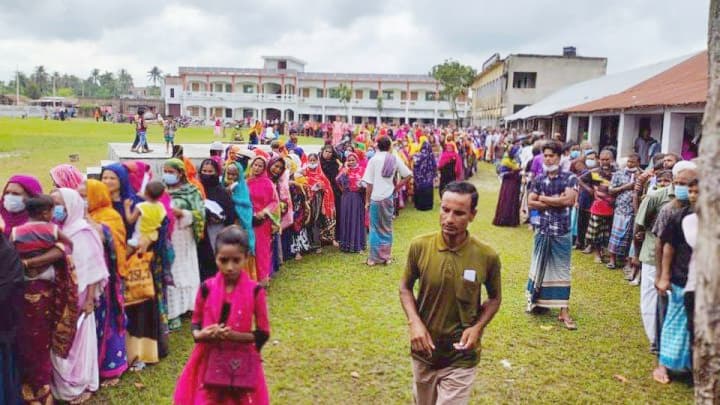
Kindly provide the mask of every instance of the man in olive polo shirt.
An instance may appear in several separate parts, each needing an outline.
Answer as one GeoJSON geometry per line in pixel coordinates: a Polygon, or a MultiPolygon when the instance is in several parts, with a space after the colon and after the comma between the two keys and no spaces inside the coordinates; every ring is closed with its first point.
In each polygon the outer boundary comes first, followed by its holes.
{"type": "Polygon", "coordinates": [[[400,284],[400,300],[409,322],[414,382],[414,394],[417,405],[434,404],[467,404],[475,376],[476,367],[479,361],[480,342],[484,329],[499,309],[501,301],[500,261],[496,251],[469,234],[467,228],[475,217],[478,198],[477,190],[472,184],[465,182],[453,182],[446,187],[442,196],[440,215],[441,231],[417,237],[411,243],[405,272],[400,284]],[[481,288],[484,284],[488,297],[483,304],[481,298],[481,288]],[[413,293],[414,284],[419,279],[419,293],[416,299],[413,293]]]}

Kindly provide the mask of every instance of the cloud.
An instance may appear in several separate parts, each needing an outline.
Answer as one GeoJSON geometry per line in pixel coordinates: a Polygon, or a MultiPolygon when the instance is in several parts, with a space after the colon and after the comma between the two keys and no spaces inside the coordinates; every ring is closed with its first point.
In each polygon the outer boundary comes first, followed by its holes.
{"type": "Polygon", "coordinates": [[[427,73],[434,64],[453,58],[479,69],[485,59],[494,53],[560,53],[564,45],[576,45],[580,55],[609,57],[608,71],[618,71],[703,49],[706,43],[709,0],[696,0],[679,5],[673,0],[607,0],[602,3],[572,0],[507,0],[503,2],[444,0],[320,0],[288,2],[281,0],[200,0],[100,2],[85,0],[49,1],[5,0],[0,15],[0,80],[10,79],[16,66],[27,72],[41,63],[50,71],[69,72],[86,78],[93,67],[115,72],[121,68],[128,69],[139,86],[146,82],[147,70],[156,65],[167,73],[176,73],[178,66],[209,66],[260,67],[260,55],[277,54],[292,55],[307,61],[309,71],[346,72],[427,73]]]}

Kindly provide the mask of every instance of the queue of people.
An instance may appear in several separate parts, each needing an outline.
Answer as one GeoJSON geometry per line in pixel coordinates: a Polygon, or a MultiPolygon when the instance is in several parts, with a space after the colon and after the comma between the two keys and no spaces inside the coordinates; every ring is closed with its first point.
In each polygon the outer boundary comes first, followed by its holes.
{"type": "Polygon", "coordinates": [[[671,375],[691,372],[695,272],[692,254],[697,232],[697,217],[694,210],[698,195],[698,175],[695,163],[672,153],[662,154],[655,148],[640,148],[647,156],[634,152],[617,161],[613,147],[596,151],[590,143],[558,142],[559,134],[548,140],[540,133],[528,134],[503,134],[504,144],[490,159],[496,161],[502,184],[494,221],[495,226],[516,226],[525,221],[535,234],[531,267],[527,287],[528,313],[544,313],[553,308],[560,310],[558,319],[568,329],[576,329],[577,325],[569,313],[571,282],[571,255],[573,249],[594,256],[595,263],[609,270],[622,269],[628,284],[641,287],[640,312],[651,350],[659,359],[652,377],[661,384],[669,384],[671,375]]]}
{"type": "MultiPolygon", "coordinates": [[[[88,179],[74,167],[63,163],[49,172],[55,188],[46,195],[36,177],[24,175],[11,176],[3,190],[1,254],[7,264],[0,300],[10,308],[2,325],[2,385],[5,402],[48,403],[58,400],[81,404],[102,386],[115,386],[123,374],[157,364],[170,353],[169,335],[189,321],[197,344],[180,378],[175,395],[175,403],[268,403],[259,352],[270,333],[264,289],[286,260],[297,260],[331,247],[347,253],[367,253],[367,266],[393,263],[393,222],[412,199],[419,210],[433,209],[434,188],[445,187],[473,172],[476,153],[465,131],[406,127],[342,137],[336,145],[329,139],[319,153],[305,153],[295,135],[288,143],[272,142],[270,150],[213,144],[210,155],[197,167],[185,156],[181,145],[173,145],[172,157],[164,162],[162,173],[153,173],[148,164],[139,160],[106,165],[97,179],[88,179]],[[240,382],[227,377],[227,360],[237,357],[253,363],[253,372],[240,382]]],[[[147,139],[138,133],[138,146],[147,139]]]]}

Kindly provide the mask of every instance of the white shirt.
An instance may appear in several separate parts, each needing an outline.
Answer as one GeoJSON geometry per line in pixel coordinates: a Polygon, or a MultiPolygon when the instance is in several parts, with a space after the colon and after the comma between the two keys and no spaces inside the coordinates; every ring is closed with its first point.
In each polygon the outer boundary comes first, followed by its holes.
{"type": "Polygon", "coordinates": [[[698,228],[698,218],[697,214],[691,214],[682,219],[682,228],[685,239],[687,243],[693,250],[688,267],[688,273],[687,280],[684,292],[694,292],[696,287],[696,266],[695,253],[698,228]]]}
{"type": "Polygon", "coordinates": [[[523,170],[527,165],[534,157],[533,153],[532,152],[533,147],[532,145],[528,145],[524,147],[523,147],[521,151],[520,156],[521,163],[523,170]]]}
{"type": "MultiPolygon", "coordinates": [[[[369,161],[362,180],[366,183],[373,185],[371,197],[371,201],[382,201],[392,196],[394,189],[394,175],[388,178],[382,177],[382,171],[386,157],[388,152],[378,151],[369,161]]],[[[408,167],[404,163],[397,155],[393,155],[396,161],[396,173],[400,173],[400,177],[404,178],[412,174],[408,167]]]]}

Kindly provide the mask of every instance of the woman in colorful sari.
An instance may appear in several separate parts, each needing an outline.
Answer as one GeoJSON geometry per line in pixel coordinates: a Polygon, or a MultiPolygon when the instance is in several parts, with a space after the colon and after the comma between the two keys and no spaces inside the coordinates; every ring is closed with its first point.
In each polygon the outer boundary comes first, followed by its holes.
{"type": "Polygon", "coordinates": [[[422,211],[432,210],[434,203],[433,189],[437,171],[437,166],[430,142],[422,138],[419,152],[415,154],[413,158],[414,162],[413,169],[414,193],[414,204],[416,209],[422,211]]]}
{"type": "Polygon", "coordinates": [[[121,375],[127,370],[128,366],[126,347],[126,330],[127,318],[125,312],[121,276],[127,276],[127,263],[126,259],[127,237],[122,217],[113,209],[109,191],[104,184],[97,180],[89,179],[84,186],[87,198],[89,219],[97,226],[97,230],[103,235],[104,255],[109,273],[108,281],[95,309],[95,314],[97,326],[99,373],[104,386],[111,386],[117,384],[121,375]]]}
{"type": "Polygon", "coordinates": [[[67,164],[61,164],[56,166],[50,170],[50,175],[54,185],[58,188],[69,188],[75,190],[85,181],[85,177],[78,169],[71,165],[67,164]]]}
{"type": "Polygon", "coordinates": [[[200,180],[206,190],[207,198],[205,204],[205,210],[206,224],[204,236],[198,244],[198,258],[200,265],[200,275],[201,281],[213,277],[217,271],[214,258],[215,240],[220,231],[227,226],[234,224],[236,220],[235,209],[230,196],[224,187],[220,183],[220,166],[214,159],[206,159],[201,164],[201,169],[200,180]]]}
{"type": "Polygon", "coordinates": [[[272,259],[272,228],[273,216],[279,205],[279,198],[274,185],[267,174],[267,162],[265,157],[259,156],[251,160],[250,173],[247,183],[253,208],[253,226],[255,237],[255,259],[257,280],[262,284],[267,284],[271,273],[272,259]]]}
{"type": "Polygon", "coordinates": [[[290,154],[293,159],[293,164],[291,165],[292,179],[289,184],[290,194],[292,197],[293,210],[292,225],[286,229],[287,239],[288,243],[286,247],[285,257],[289,258],[294,256],[295,260],[301,260],[303,254],[309,251],[311,247],[306,225],[309,218],[310,207],[309,207],[306,189],[307,189],[307,179],[299,174],[297,169],[302,165],[298,155],[290,154]]]}
{"type": "Polygon", "coordinates": [[[268,405],[269,401],[260,352],[270,335],[270,331],[265,290],[257,283],[251,280],[244,267],[249,257],[247,235],[236,225],[222,231],[218,238],[216,257],[219,271],[213,278],[204,282],[197,295],[192,322],[192,334],[196,344],[178,380],[173,400],[174,404],[219,405],[268,405]],[[252,388],[246,389],[225,386],[233,383],[230,375],[213,372],[213,367],[226,365],[234,361],[253,362],[255,372],[236,382],[252,388]],[[215,351],[232,347],[232,354],[221,356],[215,351]],[[209,377],[213,383],[207,384],[209,377]]]}
{"type": "Polygon", "coordinates": [[[25,199],[42,194],[42,188],[37,178],[27,175],[13,175],[8,181],[3,191],[2,198],[2,206],[0,206],[0,214],[4,228],[5,237],[9,237],[14,227],[24,224],[28,221],[28,215],[25,206],[25,199]]]}
{"type": "MultiPolygon", "coordinates": [[[[153,258],[150,264],[150,269],[153,276],[155,298],[126,307],[127,325],[126,345],[128,362],[135,371],[143,370],[146,363],[156,363],[169,354],[169,339],[167,298],[167,285],[172,283],[172,277],[171,268],[174,254],[170,242],[169,224],[168,215],[160,230],[158,240],[152,246],[153,258]]],[[[120,214],[125,224],[127,237],[133,234],[134,229],[133,225],[127,223],[125,216],[124,201],[129,199],[135,203],[143,200],[132,190],[128,169],[122,164],[118,163],[103,167],[101,175],[102,183],[106,185],[110,194],[113,208],[120,214]]]]}
{"type": "Polygon", "coordinates": [[[519,146],[511,146],[503,157],[499,169],[499,174],[502,179],[493,225],[498,226],[518,226],[520,222],[520,190],[521,184],[519,154],[521,150],[519,146]]]}
{"type": "Polygon", "coordinates": [[[21,382],[18,369],[17,336],[19,325],[23,316],[23,266],[17,252],[4,234],[0,233],[0,307],[5,308],[0,314],[0,403],[13,405],[21,403],[21,382]]]}
{"type": "Polygon", "coordinates": [[[319,156],[313,153],[308,155],[308,164],[302,171],[308,182],[308,191],[309,204],[311,209],[309,222],[310,226],[309,233],[314,248],[316,248],[317,253],[321,253],[322,246],[331,244],[337,246],[335,239],[335,228],[336,224],[335,215],[335,199],[331,183],[324,174],[319,164],[319,156]]]}
{"type": "Polygon", "coordinates": [[[167,288],[167,293],[169,328],[175,330],[181,327],[180,316],[193,309],[193,298],[197,292],[200,283],[199,266],[197,252],[197,244],[203,236],[205,231],[205,206],[199,190],[187,180],[184,161],[174,158],[166,161],[164,165],[163,181],[167,186],[172,199],[172,213],[176,218],[176,224],[171,238],[175,257],[171,270],[174,285],[167,288]]]}
{"type": "MultiPolygon", "coordinates": [[[[340,170],[343,166],[340,156],[332,145],[325,145],[322,149],[319,158],[322,172],[329,181],[333,192],[335,208],[336,218],[340,218],[341,208],[341,190],[336,180],[340,170]]],[[[336,229],[335,239],[339,234],[337,227],[336,229]]],[[[346,155],[352,151],[344,150],[347,151],[346,155]]]]}
{"type": "Polygon", "coordinates": [[[441,155],[437,166],[440,173],[440,178],[439,193],[441,197],[445,187],[450,182],[463,180],[463,167],[462,160],[457,151],[456,145],[451,142],[447,142],[441,155]]]}
{"type": "Polygon", "coordinates": [[[56,205],[54,216],[54,220],[62,224],[61,229],[73,243],[72,257],[76,272],[78,297],[77,308],[81,312],[78,322],[78,329],[68,356],[64,358],[53,353],[51,359],[53,366],[53,382],[51,386],[54,397],[60,400],[81,403],[87,400],[99,387],[99,374],[97,332],[95,317],[95,302],[103,292],[109,276],[104,257],[102,242],[99,235],[85,219],[85,206],[82,198],[76,190],[61,188],[51,194],[56,205]]]}
{"type": "Polygon", "coordinates": [[[341,251],[355,253],[364,250],[366,246],[365,223],[365,191],[362,183],[362,179],[364,172],[358,161],[358,157],[354,152],[347,156],[346,163],[337,178],[337,182],[340,186],[342,191],[341,201],[344,214],[338,222],[339,232],[339,243],[341,251]]]}
{"type": "Polygon", "coordinates": [[[282,156],[276,155],[270,159],[268,166],[268,175],[275,186],[277,191],[280,205],[279,210],[280,220],[273,238],[273,264],[272,268],[273,272],[277,272],[283,262],[283,253],[282,235],[287,227],[292,225],[293,206],[289,186],[289,174],[286,169],[287,163],[282,156]]]}

